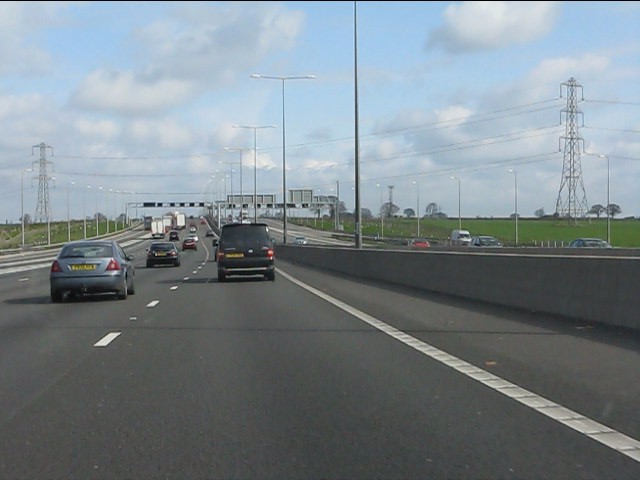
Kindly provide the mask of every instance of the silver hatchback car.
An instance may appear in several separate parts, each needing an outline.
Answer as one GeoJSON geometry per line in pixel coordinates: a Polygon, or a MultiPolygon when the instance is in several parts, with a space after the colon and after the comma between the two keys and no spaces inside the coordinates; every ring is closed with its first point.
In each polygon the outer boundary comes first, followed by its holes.
{"type": "Polygon", "coordinates": [[[74,295],[113,293],[120,299],[126,299],[129,294],[133,295],[135,291],[135,271],[132,255],[127,255],[116,241],[110,240],[81,240],[67,243],[63,247],[52,264],[50,272],[50,289],[52,302],[57,303],[63,300],[65,294],[74,295]]]}

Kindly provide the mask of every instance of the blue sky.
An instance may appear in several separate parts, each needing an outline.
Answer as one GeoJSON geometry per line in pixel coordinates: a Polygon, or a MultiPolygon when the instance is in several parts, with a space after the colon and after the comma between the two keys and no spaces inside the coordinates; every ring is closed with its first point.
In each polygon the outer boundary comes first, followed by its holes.
{"type": "MultiPolygon", "coordinates": [[[[220,198],[223,191],[240,193],[240,153],[224,150],[243,148],[243,192],[253,194],[253,130],[232,126],[277,126],[257,130],[256,191],[282,197],[282,82],[250,77],[255,73],[276,77],[314,75],[315,79],[285,81],[287,188],[312,188],[315,194],[333,195],[339,182],[341,199],[351,211],[355,205],[354,2],[3,2],[0,6],[0,173],[0,219],[18,222],[24,185],[24,212],[35,215],[38,187],[36,172],[22,172],[40,157],[35,145],[45,142],[51,166],[50,201],[53,218],[66,219],[68,194],[72,218],[119,207],[126,201],[199,201],[220,198]],[[109,190],[135,194],[106,195],[109,190]]],[[[421,208],[434,201],[450,216],[457,216],[459,178],[461,215],[506,217],[514,211],[516,176],[519,215],[532,217],[538,208],[553,214],[559,196],[564,156],[559,139],[566,134],[561,112],[568,104],[562,84],[572,77],[583,87],[579,92],[582,179],[587,205],[606,203],[607,165],[601,154],[610,157],[610,200],[621,206],[623,216],[640,215],[638,180],[640,143],[640,2],[357,2],[357,42],[361,204],[377,215],[393,184],[393,202],[404,210],[421,208]]]]}

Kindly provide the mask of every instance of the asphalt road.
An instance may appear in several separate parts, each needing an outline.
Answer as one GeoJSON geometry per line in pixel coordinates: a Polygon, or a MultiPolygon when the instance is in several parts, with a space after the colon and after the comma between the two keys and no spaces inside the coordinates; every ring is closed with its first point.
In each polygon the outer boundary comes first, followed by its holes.
{"type": "MultiPolygon", "coordinates": [[[[182,267],[144,267],[144,251],[149,242],[140,230],[121,242],[136,258],[136,294],[122,301],[109,297],[89,297],[59,304],[50,303],[47,267],[9,271],[5,264],[0,273],[0,479],[104,478],[383,479],[469,478],[566,479],[640,479],[640,381],[640,334],[589,325],[349,279],[277,261],[277,280],[242,279],[219,284],[203,227],[198,251],[183,252],[182,267]]],[[[36,258],[11,259],[16,265],[36,258]]]]}

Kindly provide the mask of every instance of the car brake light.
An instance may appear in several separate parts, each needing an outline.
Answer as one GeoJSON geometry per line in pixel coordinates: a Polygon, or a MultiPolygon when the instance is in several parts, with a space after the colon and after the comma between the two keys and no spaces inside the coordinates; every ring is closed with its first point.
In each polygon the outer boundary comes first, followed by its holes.
{"type": "Polygon", "coordinates": [[[114,259],[111,259],[106,269],[108,271],[115,271],[120,270],[120,266],[118,262],[114,259]]]}
{"type": "Polygon", "coordinates": [[[51,272],[62,272],[62,269],[60,265],[56,259],[52,264],[51,268],[51,272]]]}
{"type": "Polygon", "coordinates": [[[171,251],[170,254],[172,256],[176,256],[176,252],[175,251],[171,251]]]}

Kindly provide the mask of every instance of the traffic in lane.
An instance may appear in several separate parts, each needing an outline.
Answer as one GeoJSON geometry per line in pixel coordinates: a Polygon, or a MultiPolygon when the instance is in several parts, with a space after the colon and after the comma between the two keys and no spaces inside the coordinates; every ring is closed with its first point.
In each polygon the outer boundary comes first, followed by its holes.
{"type": "MultiPolygon", "coordinates": [[[[218,284],[215,262],[198,249],[177,276],[175,268],[140,269],[139,292],[125,302],[88,300],[63,304],[66,320],[52,317],[34,326],[22,346],[38,358],[36,344],[58,325],[71,327],[75,355],[58,359],[58,374],[47,383],[37,377],[38,391],[2,420],[2,478],[80,477],[85,478],[177,477],[190,478],[638,478],[640,463],[502,394],[419,350],[426,344],[463,361],[531,390],[577,410],[590,402],[597,406],[606,395],[615,407],[614,423],[624,423],[623,406],[633,418],[635,390],[623,378],[639,367],[633,340],[623,345],[596,331],[562,331],[562,321],[548,318],[540,328],[525,314],[361,282],[277,261],[278,282],[249,277],[218,284]],[[584,390],[584,405],[563,391],[585,380],[580,376],[572,383],[571,373],[591,368],[592,388],[584,390]],[[102,330],[88,346],[78,346],[98,323],[102,330]],[[92,346],[110,332],[122,332],[101,349],[92,346]],[[606,374],[609,368],[630,361],[617,378],[606,374]],[[406,344],[390,334],[395,329],[410,336],[406,344]],[[587,356],[594,346],[602,366],[587,356]],[[120,308],[134,298],[137,303],[129,312],[120,308]],[[135,310],[136,321],[124,317],[135,310]]],[[[52,306],[41,302],[24,321],[31,321],[52,306]]],[[[20,381],[14,377],[8,386],[19,389],[20,381]]],[[[637,436],[637,425],[625,432],[637,436]]],[[[3,360],[2,372],[11,369],[3,360]]]]}

